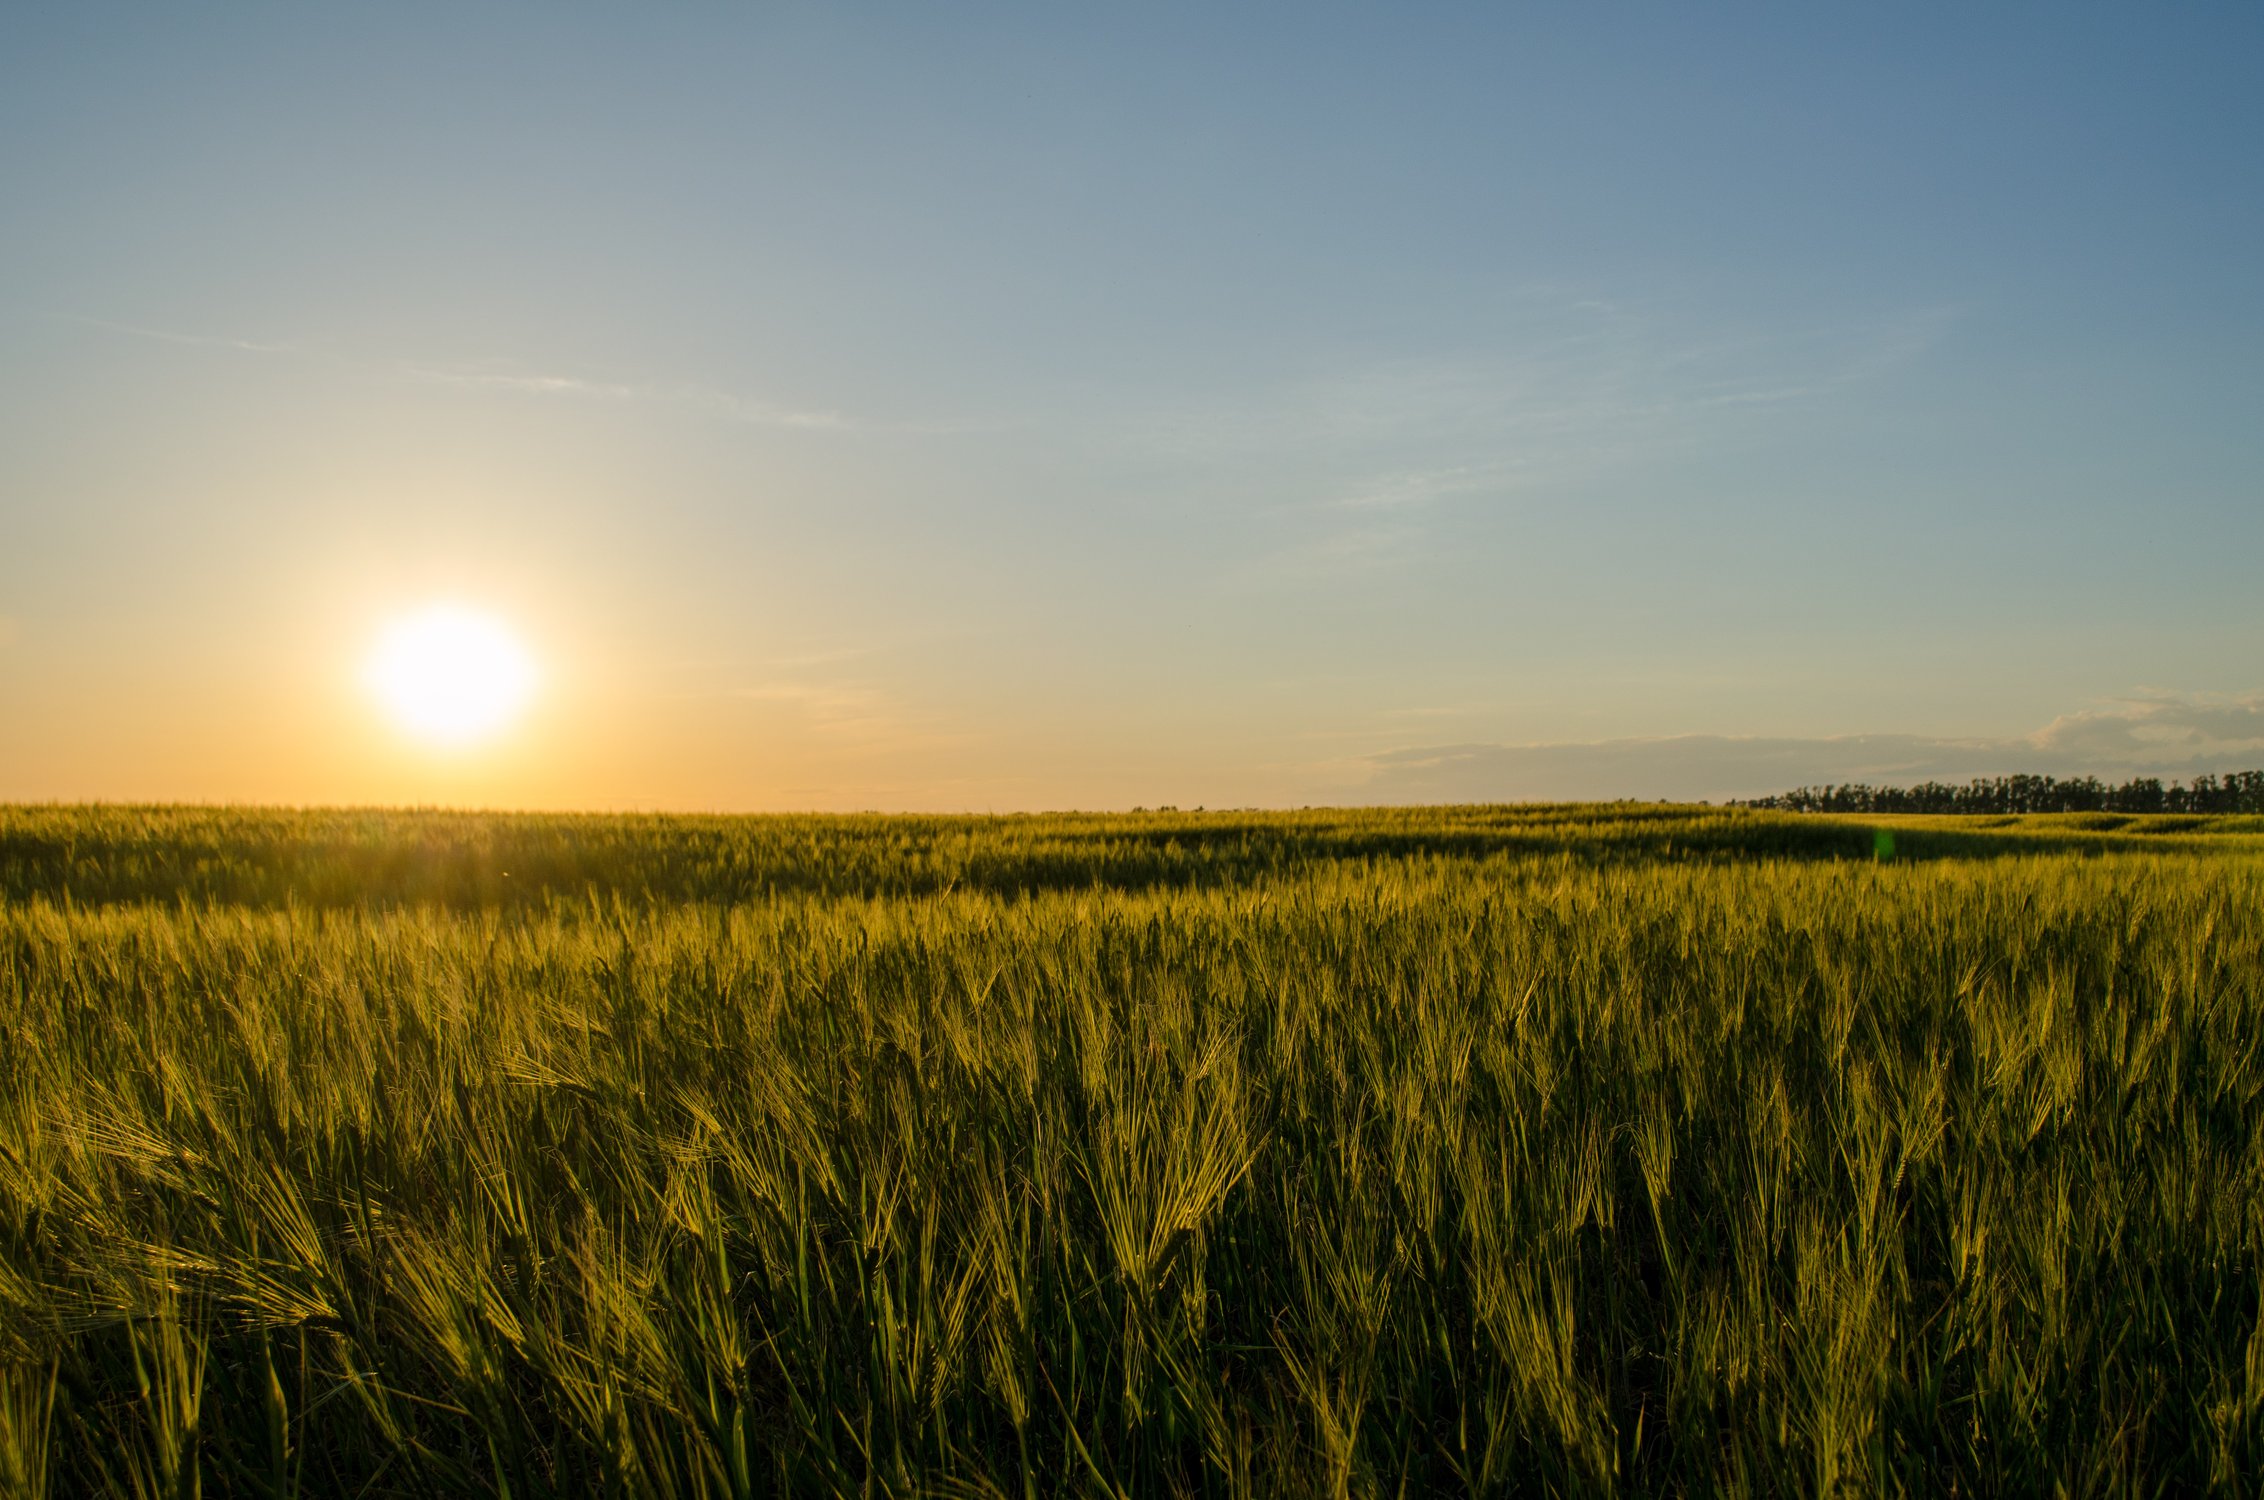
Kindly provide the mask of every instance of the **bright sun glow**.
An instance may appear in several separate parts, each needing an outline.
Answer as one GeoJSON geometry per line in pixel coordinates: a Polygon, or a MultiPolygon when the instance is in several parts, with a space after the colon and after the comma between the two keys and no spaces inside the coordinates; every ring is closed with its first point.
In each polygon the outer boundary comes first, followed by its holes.
{"type": "Polygon", "coordinates": [[[505,625],[487,615],[455,605],[435,604],[393,621],[383,630],[368,661],[365,680],[390,717],[403,731],[441,746],[464,746],[486,738],[504,728],[523,710],[533,693],[537,676],[532,659],[505,625]]]}

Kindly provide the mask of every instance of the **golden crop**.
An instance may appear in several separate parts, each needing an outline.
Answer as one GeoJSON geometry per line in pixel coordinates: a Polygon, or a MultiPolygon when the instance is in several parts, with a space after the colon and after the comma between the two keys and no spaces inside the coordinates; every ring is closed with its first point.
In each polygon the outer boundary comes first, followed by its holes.
{"type": "Polygon", "coordinates": [[[801,1495],[2254,1492],[2264,1464],[2264,819],[1838,819],[1698,808],[1555,808],[1013,818],[589,818],[146,809],[0,809],[0,1493],[801,1495]]]}

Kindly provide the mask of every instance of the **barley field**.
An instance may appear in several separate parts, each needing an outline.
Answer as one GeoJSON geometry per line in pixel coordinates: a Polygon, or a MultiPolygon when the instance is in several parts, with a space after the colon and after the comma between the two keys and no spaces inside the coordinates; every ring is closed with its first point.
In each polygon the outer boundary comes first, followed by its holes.
{"type": "Polygon", "coordinates": [[[2255,1494],[2264,1489],[2264,817],[1845,818],[1702,808],[1603,806],[986,818],[689,818],[28,807],[0,810],[0,1493],[71,1495],[949,1495],[2255,1494]]]}

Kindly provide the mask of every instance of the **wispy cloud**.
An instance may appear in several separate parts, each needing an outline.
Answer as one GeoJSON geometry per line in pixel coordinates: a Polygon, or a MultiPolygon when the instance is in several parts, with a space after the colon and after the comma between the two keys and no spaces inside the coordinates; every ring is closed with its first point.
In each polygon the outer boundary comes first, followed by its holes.
{"type": "Polygon", "coordinates": [[[1423,463],[1380,466],[1372,489],[1386,492],[1427,475],[1494,476],[1570,452],[1588,456],[1691,434],[1695,418],[1794,406],[1881,376],[1924,354],[1947,333],[1952,316],[1942,309],[1921,309],[1868,322],[1769,333],[1696,329],[1670,317],[1645,315],[1592,299],[1538,300],[1524,321],[1460,349],[1420,351],[1317,373],[1241,400],[1153,414],[1135,425],[1140,441],[1153,448],[1216,459],[1250,452],[1327,459],[1333,468],[1365,455],[1426,454],[1423,463]]]}
{"type": "Polygon", "coordinates": [[[54,314],[58,320],[138,338],[178,345],[270,354],[289,354],[301,352],[289,343],[190,333],[70,314],[54,314]]]}
{"type": "MultiPolygon", "coordinates": [[[[813,431],[843,431],[858,425],[836,410],[797,406],[698,383],[635,382],[479,365],[457,366],[415,361],[383,361],[325,354],[319,356],[334,367],[389,373],[432,384],[505,394],[670,406],[696,411],[716,420],[742,425],[813,431]]],[[[137,338],[183,346],[312,358],[315,352],[294,343],[192,333],[72,314],[55,314],[58,320],[137,338]]],[[[948,431],[946,424],[906,427],[905,431],[948,431]]]]}
{"type": "Polygon", "coordinates": [[[1532,465],[1524,459],[1508,458],[1436,468],[1416,469],[1372,477],[1323,504],[1327,508],[1352,511],[1402,510],[1426,506],[1446,498],[1500,491],[1530,475],[1532,465]]]}
{"type": "Polygon", "coordinates": [[[1717,799],[1759,795],[1807,784],[1857,782],[1897,784],[2024,772],[2125,778],[2142,774],[2178,777],[2264,767],[2264,692],[2241,695],[2155,695],[2068,714],[2030,734],[2006,738],[1948,738],[1890,734],[1807,738],[1698,735],[1529,744],[1456,744],[1405,748],[1362,757],[1356,770],[1359,796],[1386,802],[1534,800],[1613,798],[1717,799]]]}
{"type": "Polygon", "coordinates": [[[893,726],[897,719],[885,697],[877,691],[862,685],[779,680],[736,687],[728,691],[729,697],[782,706],[815,727],[833,733],[853,733],[893,726]]]}
{"type": "Polygon", "coordinates": [[[745,425],[807,430],[842,431],[854,425],[837,411],[799,408],[698,384],[641,384],[552,374],[504,372],[411,364],[402,368],[413,378],[438,384],[535,396],[555,396],[612,402],[666,405],[694,410],[723,421],[745,425]]]}
{"type": "Polygon", "coordinates": [[[1403,565],[1411,559],[1422,534],[1415,528],[1403,525],[1366,525],[1331,530],[1228,571],[1223,580],[1230,586],[1333,581],[1403,565]]]}
{"type": "Polygon", "coordinates": [[[789,670],[832,665],[845,661],[869,657],[891,648],[883,645],[866,644],[834,647],[792,655],[771,658],[764,664],[772,669],[789,670]]]}
{"type": "Polygon", "coordinates": [[[933,714],[907,704],[896,694],[866,681],[828,679],[791,673],[726,690],[724,696],[764,706],[776,719],[776,730],[820,747],[826,756],[849,755],[868,760],[959,747],[972,742],[972,736],[956,731],[933,714]]]}
{"type": "Polygon", "coordinates": [[[407,373],[420,380],[446,385],[536,395],[562,395],[615,400],[633,399],[637,393],[634,387],[622,383],[602,382],[559,376],[502,374],[411,366],[406,367],[407,373]]]}
{"type": "Polygon", "coordinates": [[[1534,298],[1525,318],[1459,350],[1422,351],[1319,372],[1237,400],[1214,401],[1133,421],[1126,432],[1144,460],[1191,468],[1212,488],[1247,492],[1266,531],[1255,562],[1228,568],[1225,583],[1331,577],[1344,571],[1329,559],[1377,550],[1371,526],[1345,527],[1351,517],[1391,516],[1398,553],[1419,556],[1425,532],[1453,510],[1570,493],[1607,475],[1689,459],[1727,445],[1767,442],[1789,423],[1812,421],[1821,404],[1918,359],[1946,335],[1952,315],[1927,308],[1870,322],[1767,333],[1703,328],[1596,299],[1552,295],[1534,298]]]}

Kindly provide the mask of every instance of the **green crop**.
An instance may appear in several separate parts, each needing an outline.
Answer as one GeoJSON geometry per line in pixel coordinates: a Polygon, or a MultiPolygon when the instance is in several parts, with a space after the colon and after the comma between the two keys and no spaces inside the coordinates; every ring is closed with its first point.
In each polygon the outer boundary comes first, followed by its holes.
{"type": "Polygon", "coordinates": [[[0,809],[0,1494],[506,1495],[2144,1494],[2264,1489],[2264,818],[1881,819],[1634,806],[1008,818],[598,818],[160,809],[0,809]]]}

